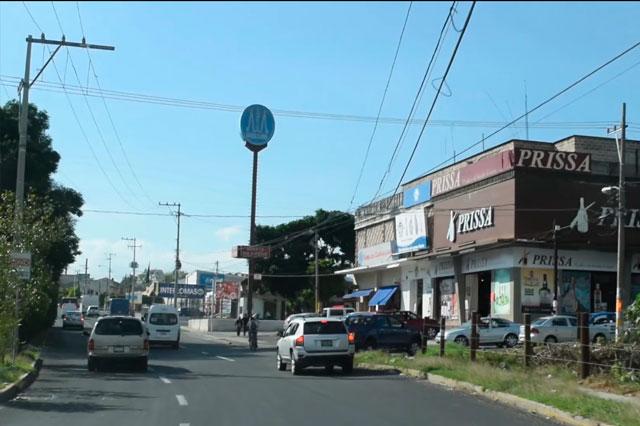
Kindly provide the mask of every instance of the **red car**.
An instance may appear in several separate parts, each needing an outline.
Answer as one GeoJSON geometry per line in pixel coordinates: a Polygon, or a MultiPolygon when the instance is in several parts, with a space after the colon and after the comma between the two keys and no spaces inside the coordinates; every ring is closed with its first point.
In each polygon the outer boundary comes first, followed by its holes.
{"type": "Polygon", "coordinates": [[[428,339],[434,339],[439,330],[439,322],[428,317],[421,319],[414,313],[410,311],[395,311],[393,312],[388,312],[387,314],[407,324],[407,327],[422,333],[426,327],[426,334],[428,339]]]}

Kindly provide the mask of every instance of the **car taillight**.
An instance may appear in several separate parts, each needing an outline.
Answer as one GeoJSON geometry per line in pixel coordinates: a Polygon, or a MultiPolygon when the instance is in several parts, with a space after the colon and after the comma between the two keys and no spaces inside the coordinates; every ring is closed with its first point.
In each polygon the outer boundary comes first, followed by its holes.
{"type": "Polygon", "coordinates": [[[328,320],[321,320],[320,323],[323,324],[327,324],[328,322],[328,320]]]}
{"type": "Polygon", "coordinates": [[[144,350],[149,350],[149,340],[145,339],[144,342],[143,346],[144,350]]]}
{"type": "Polygon", "coordinates": [[[300,336],[295,339],[295,346],[303,346],[304,344],[304,336],[300,336]]]}
{"type": "Polygon", "coordinates": [[[90,351],[94,351],[95,349],[95,343],[93,339],[90,339],[88,343],[88,350],[90,351]]]}
{"type": "Polygon", "coordinates": [[[539,334],[539,330],[536,328],[531,328],[530,333],[530,334],[535,335],[539,334]]]}
{"type": "Polygon", "coordinates": [[[350,344],[354,344],[355,342],[355,332],[351,332],[349,333],[348,334],[348,343],[350,344]]]}

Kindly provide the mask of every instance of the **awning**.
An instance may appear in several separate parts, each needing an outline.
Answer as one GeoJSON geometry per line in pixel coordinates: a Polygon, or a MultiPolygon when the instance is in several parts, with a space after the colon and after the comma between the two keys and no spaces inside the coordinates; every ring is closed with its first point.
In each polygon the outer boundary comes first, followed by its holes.
{"type": "Polygon", "coordinates": [[[398,288],[398,286],[390,286],[388,287],[384,287],[379,289],[369,302],[368,306],[386,305],[392,297],[398,288]]]}
{"type": "Polygon", "coordinates": [[[346,299],[353,299],[363,297],[367,297],[372,293],[374,289],[364,289],[366,290],[361,290],[355,291],[349,294],[346,294],[341,298],[346,299]]]}
{"type": "Polygon", "coordinates": [[[369,266],[361,266],[353,268],[335,271],[334,274],[338,275],[362,273],[373,272],[381,270],[391,269],[398,268],[401,264],[406,262],[411,259],[405,258],[401,258],[386,263],[373,265],[369,266]]]}

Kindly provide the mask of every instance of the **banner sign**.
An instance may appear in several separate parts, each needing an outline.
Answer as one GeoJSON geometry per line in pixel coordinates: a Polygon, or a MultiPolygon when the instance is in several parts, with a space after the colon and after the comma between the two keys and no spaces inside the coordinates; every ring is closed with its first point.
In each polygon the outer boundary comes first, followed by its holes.
{"type": "Polygon", "coordinates": [[[511,315],[511,291],[512,283],[510,269],[499,269],[494,271],[494,277],[492,283],[492,291],[491,298],[494,315],[503,316],[511,315]]]}
{"type": "Polygon", "coordinates": [[[233,300],[238,299],[239,295],[239,283],[229,282],[216,282],[216,300],[224,299],[228,299],[233,300]]]}
{"type": "Polygon", "coordinates": [[[270,257],[270,246],[234,246],[232,249],[232,257],[237,258],[254,259],[259,258],[266,259],[270,257]]]}
{"type": "Polygon", "coordinates": [[[428,248],[428,241],[426,233],[425,216],[423,209],[417,209],[415,210],[400,214],[395,217],[397,253],[403,253],[416,251],[428,248]]]}
{"type": "Polygon", "coordinates": [[[386,242],[358,250],[358,258],[357,256],[358,266],[372,266],[389,262],[393,260],[393,256],[395,245],[395,241],[386,242]]]}
{"type": "Polygon", "coordinates": [[[554,280],[553,269],[541,269],[521,268],[522,297],[522,311],[526,313],[542,313],[547,314],[552,312],[553,296],[553,284],[554,280]]]}
{"type": "Polygon", "coordinates": [[[16,270],[16,272],[19,278],[27,280],[31,278],[31,263],[32,261],[30,252],[12,252],[10,255],[10,260],[11,268],[16,270]]]}
{"type": "MultiPolygon", "coordinates": [[[[195,299],[199,299],[204,298],[205,294],[205,288],[196,285],[182,284],[177,284],[177,297],[180,298],[195,299]]],[[[165,297],[174,298],[174,288],[175,284],[171,283],[159,283],[159,292],[158,296],[165,297]]]]}

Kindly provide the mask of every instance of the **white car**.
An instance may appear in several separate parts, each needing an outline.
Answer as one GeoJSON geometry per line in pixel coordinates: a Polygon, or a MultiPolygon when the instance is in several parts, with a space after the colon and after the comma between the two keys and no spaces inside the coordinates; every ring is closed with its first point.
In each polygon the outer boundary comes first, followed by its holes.
{"type": "Polygon", "coordinates": [[[281,371],[286,370],[286,365],[290,364],[292,374],[296,375],[300,373],[303,368],[310,366],[324,366],[327,371],[331,371],[335,365],[339,365],[344,373],[350,373],[353,369],[353,359],[355,351],[355,334],[347,332],[344,322],[337,318],[330,318],[313,317],[309,318],[298,318],[293,320],[286,329],[277,343],[276,366],[281,371]]]}
{"type": "Polygon", "coordinates": [[[154,304],[149,308],[144,321],[149,333],[149,339],[150,343],[170,344],[175,349],[179,349],[180,335],[180,325],[178,319],[178,312],[176,308],[172,306],[161,304],[154,304]]]}
{"type": "MultiPolygon", "coordinates": [[[[542,317],[532,322],[531,327],[531,343],[537,343],[577,342],[578,338],[578,321],[576,317],[567,315],[556,315],[542,317]]],[[[615,326],[610,324],[591,324],[589,328],[590,341],[595,342],[605,342],[613,339],[615,335],[615,326]]],[[[524,343],[524,326],[520,326],[519,341],[524,343]]]]}
{"type": "Polygon", "coordinates": [[[339,318],[344,319],[348,315],[355,312],[355,309],[347,307],[331,307],[329,308],[324,308],[320,315],[321,317],[332,318],[339,318]]]}
{"type": "MultiPolygon", "coordinates": [[[[483,317],[478,323],[479,345],[494,345],[510,347],[516,346],[518,342],[518,335],[521,325],[508,320],[499,318],[483,317]]],[[[458,327],[450,329],[445,329],[444,337],[445,341],[456,343],[468,346],[471,340],[471,322],[467,322],[458,327]]],[[[441,332],[437,332],[435,340],[438,344],[442,338],[441,332]]]]}
{"type": "Polygon", "coordinates": [[[83,329],[83,319],[80,311],[68,311],[64,314],[62,328],[64,329],[73,327],[83,329]]]}
{"type": "Polygon", "coordinates": [[[102,364],[108,360],[129,359],[135,362],[139,370],[146,371],[148,362],[149,346],[147,331],[142,321],[136,318],[125,316],[109,316],[98,319],[90,335],[87,348],[88,358],[87,366],[89,371],[98,371],[102,364]]]}
{"type": "Polygon", "coordinates": [[[82,315],[83,321],[83,330],[85,335],[89,335],[100,315],[99,311],[98,306],[89,306],[85,314],[82,315]]]}

